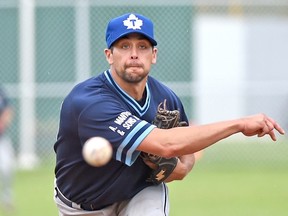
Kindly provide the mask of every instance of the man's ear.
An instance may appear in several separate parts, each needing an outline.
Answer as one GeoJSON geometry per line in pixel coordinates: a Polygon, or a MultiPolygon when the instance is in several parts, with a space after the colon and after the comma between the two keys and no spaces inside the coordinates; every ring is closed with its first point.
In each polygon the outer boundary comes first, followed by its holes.
{"type": "Polygon", "coordinates": [[[153,51],[152,56],[152,64],[156,64],[157,60],[157,57],[158,49],[154,47],[152,53],[153,51]]]}
{"type": "Polygon", "coordinates": [[[104,48],[104,53],[106,57],[107,62],[111,65],[113,62],[113,54],[111,50],[111,49],[106,48],[105,50],[104,48]]]}

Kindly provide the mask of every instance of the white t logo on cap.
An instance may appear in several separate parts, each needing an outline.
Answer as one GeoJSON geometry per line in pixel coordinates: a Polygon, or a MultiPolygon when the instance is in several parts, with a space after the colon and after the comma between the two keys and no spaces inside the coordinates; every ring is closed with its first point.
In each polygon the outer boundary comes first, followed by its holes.
{"type": "Polygon", "coordinates": [[[143,26],[143,21],[141,20],[133,14],[130,14],[128,18],[127,19],[123,21],[124,26],[127,26],[127,29],[141,29],[142,24],[143,26]]]}

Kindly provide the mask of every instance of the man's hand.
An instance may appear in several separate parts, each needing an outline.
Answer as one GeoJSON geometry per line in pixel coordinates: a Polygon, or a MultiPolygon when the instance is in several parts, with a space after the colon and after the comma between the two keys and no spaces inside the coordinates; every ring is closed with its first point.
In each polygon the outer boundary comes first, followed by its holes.
{"type": "Polygon", "coordinates": [[[189,154],[191,155],[185,155],[181,156],[178,158],[178,162],[176,167],[170,175],[165,181],[167,183],[176,180],[183,180],[189,173],[192,169],[195,163],[195,158],[194,154],[189,154]]]}
{"type": "Polygon", "coordinates": [[[262,137],[267,134],[270,136],[273,141],[276,141],[275,129],[278,132],[283,135],[285,132],[277,122],[264,114],[257,114],[259,115],[255,115],[247,117],[242,119],[243,121],[243,128],[242,133],[246,136],[252,136],[257,135],[258,137],[262,137]]]}
{"type": "MultiPolygon", "coordinates": [[[[191,155],[185,155],[178,157],[178,161],[177,165],[173,171],[169,176],[164,182],[168,183],[169,182],[176,180],[181,180],[191,171],[193,167],[195,162],[195,158],[194,154],[189,154],[191,155]]],[[[151,169],[155,170],[157,169],[157,165],[156,165],[150,161],[144,159],[145,164],[151,168],[151,169]]]]}

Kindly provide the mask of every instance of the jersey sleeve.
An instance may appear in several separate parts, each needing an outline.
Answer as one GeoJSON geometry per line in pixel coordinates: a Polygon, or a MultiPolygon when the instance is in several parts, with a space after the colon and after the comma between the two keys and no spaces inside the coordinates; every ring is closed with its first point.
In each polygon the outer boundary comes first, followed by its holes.
{"type": "Polygon", "coordinates": [[[155,126],[145,121],[140,119],[129,111],[128,108],[119,102],[111,100],[96,100],[99,102],[92,103],[81,112],[79,116],[78,123],[78,131],[80,139],[82,144],[88,139],[95,136],[98,136],[106,138],[112,144],[113,148],[113,156],[116,160],[124,163],[129,166],[131,166],[137,158],[139,156],[140,152],[136,150],[144,138],[152,131],[155,126]]]}

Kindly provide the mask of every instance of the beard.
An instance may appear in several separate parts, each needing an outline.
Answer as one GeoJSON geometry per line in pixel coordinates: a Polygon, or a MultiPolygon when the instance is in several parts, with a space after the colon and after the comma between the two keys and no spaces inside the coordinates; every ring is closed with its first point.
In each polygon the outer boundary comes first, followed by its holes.
{"type": "Polygon", "coordinates": [[[149,72],[149,71],[144,70],[143,67],[138,67],[137,65],[136,69],[134,69],[130,66],[126,67],[125,67],[123,71],[116,71],[116,72],[120,78],[121,77],[125,82],[130,83],[139,83],[144,80],[148,76],[149,72]],[[140,71],[139,73],[139,69],[142,69],[141,73],[140,71]]]}

